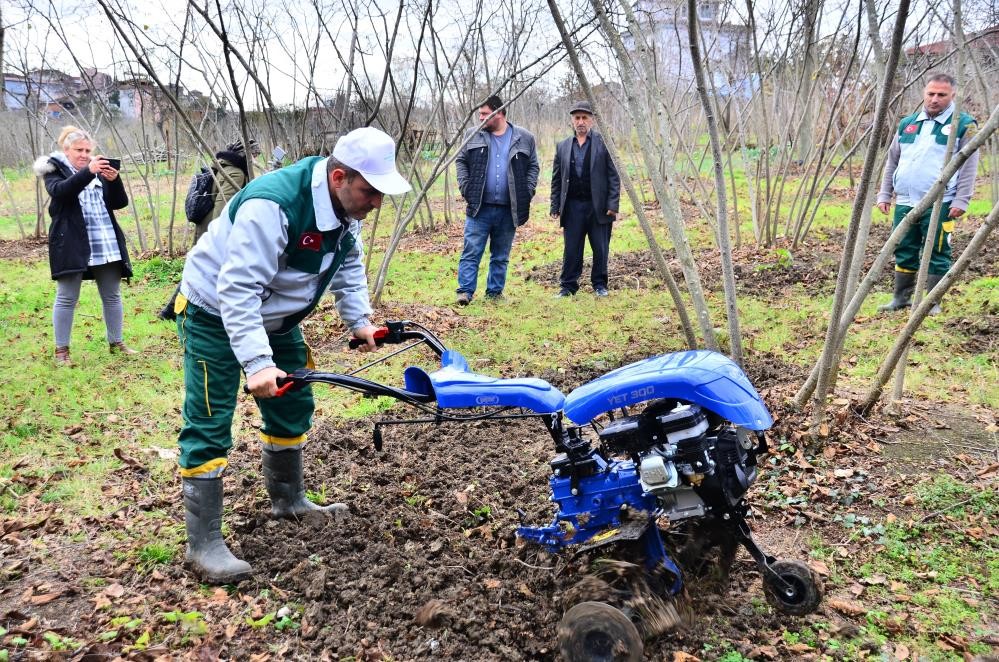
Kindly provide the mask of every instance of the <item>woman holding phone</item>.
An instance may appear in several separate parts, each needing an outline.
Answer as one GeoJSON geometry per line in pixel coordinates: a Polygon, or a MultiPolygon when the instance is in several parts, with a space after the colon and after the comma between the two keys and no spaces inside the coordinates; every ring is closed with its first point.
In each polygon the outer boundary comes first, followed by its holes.
{"type": "Polygon", "coordinates": [[[69,348],[74,315],[83,278],[95,280],[102,300],[107,342],[112,353],[137,354],[123,343],[123,307],[120,292],[121,279],[133,276],[123,233],[113,212],[128,205],[128,197],[117,170],[101,155],[93,155],[94,141],[88,133],[74,126],[66,126],[60,133],[57,144],[60,150],[35,160],[34,171],[42,179],[50,198],[49,256],[51,275],[56,282],[56,294],[53,310],[56,365],[71,365],[69,348]]]}

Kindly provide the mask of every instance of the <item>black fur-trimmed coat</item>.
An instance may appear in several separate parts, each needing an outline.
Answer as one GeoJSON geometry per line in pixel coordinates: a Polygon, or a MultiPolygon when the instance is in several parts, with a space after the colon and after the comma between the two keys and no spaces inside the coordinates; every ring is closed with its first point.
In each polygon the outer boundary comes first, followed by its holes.
{"type": "MultiPolygon", "coordinates": [[[[48,242],[51,277],[55,279],[68,275],[82,272],[85,279],[94,278],[88,266],[90,255],[90,244],[86,226],[78,196],[96,175],[85,167],[74,174],[59,152],[36,159],[33,170],[42,181],[50,197],[49,211],[51,219],[48,242]]],[[[105,204],[112,223],[121,256],[122,278],[132,277],[132,266],[127,250],[125,238],[113,211],[127,207],[128,197],[120,176],[113,181],[102,181],[102,191],[105,204]]]]}

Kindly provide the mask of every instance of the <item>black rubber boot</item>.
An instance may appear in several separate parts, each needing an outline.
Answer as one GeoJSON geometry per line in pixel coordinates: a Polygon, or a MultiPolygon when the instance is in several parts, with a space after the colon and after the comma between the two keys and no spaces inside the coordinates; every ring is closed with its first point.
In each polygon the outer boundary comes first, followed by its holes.
{"type": "Polygon", "coordinates": [[[903,309],[908,308],[911,304],[912,297],[914,292],[917,273],[894,272],[895,280],[893,299],[889,302],[878,307],[878,312],[892,312],[903,309]]]}
{"type": "Polygon", "coordinates": [[[201,479],[195,478],[182,478],[183,495],[186,512],[185,517],[188,541],[186,556],[186,563],[202,581],[213,584],[230,584],[249,579],[253,573],[249,564],[233,555],[222,538],[221,527],[223,500],[222,478],[201,479]]]}
{"type": "Polygon", "coordinates": [[[180,286],[178,285],[173,294],[169,300],[158,313],[159,318],[166,321],[175,321],[177,316],[174,310],[176,299],[180,291],[180,286]]]}
{"type": "MultiPolygon", "coordinates": [[[[942,279],[944,275],[928,274],[926,286],[926,292],[929,293],[942,279]]],[[[939,300],[930,310],[928,314],[931,315],[937,315],[942,313],[942,309],[939,300]]]]}
{"type": "Polygon", "coordinates": [[[301,449],[295,449],[277,452],[264,449],[262,462],[267,491],[272,503],[272,517],[294,519],[312,514],[321,513],[339,518],[347,514],[347,506],[341,503],[319,506],[310,501],[305,494],[302,453],[301,449]]]}

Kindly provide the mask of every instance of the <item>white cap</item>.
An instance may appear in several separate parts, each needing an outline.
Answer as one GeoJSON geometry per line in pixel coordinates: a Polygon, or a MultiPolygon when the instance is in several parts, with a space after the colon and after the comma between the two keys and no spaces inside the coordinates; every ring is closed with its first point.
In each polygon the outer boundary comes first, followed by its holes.
{"type": "Polygon", "coordinates": [[[384,194],[396,195],[411,191],[411,185],[396,171],[395,156],[395,144],[391,137],[385,133],[372,127],[362,127],[354,130],[339,138],[334,146],[332,157],[347,166],[359,172],[370,185],[384,194]]]}

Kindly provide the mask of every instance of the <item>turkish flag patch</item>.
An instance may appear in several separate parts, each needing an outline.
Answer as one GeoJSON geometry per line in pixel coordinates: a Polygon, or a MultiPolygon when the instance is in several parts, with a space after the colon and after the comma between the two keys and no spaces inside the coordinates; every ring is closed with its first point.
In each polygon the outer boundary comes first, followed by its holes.
{"type": "Polygon", "coordinates": [[[305,232],[300,237],[298,243],[298,248],[318,252],[322,249],[322,233],[318,232],[305,232]]]}
{"type": "Polygon", "coordinates": [[[918,131],[918,126],[915,124],[910,124],[904,129],[904,133],[910,134],[915,133],[918,131]]]}

